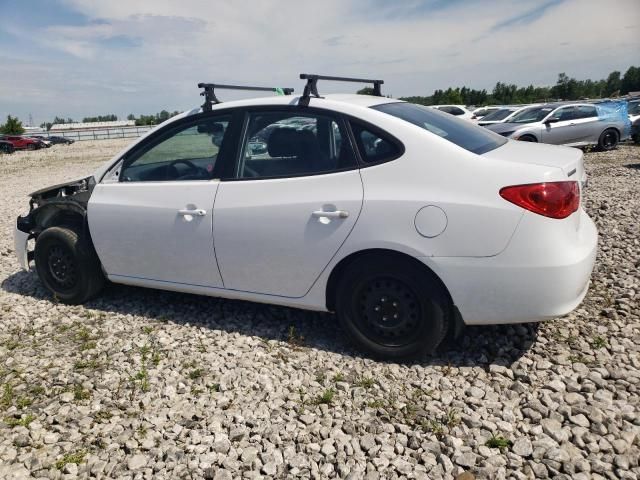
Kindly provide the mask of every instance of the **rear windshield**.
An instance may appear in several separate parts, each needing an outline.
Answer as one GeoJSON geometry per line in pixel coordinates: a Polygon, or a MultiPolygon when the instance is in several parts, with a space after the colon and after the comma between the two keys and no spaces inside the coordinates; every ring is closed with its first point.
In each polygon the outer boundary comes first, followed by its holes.
{"type": "Polygon", "coordinates": [[[379,105],[370,108],[386,113],[404,120],[431,132],[473,153],[482,154],[495,149],[507,142],[506,138],[496,134],[467,120],[459,119],[453,116],[434,109],[410,103],[398,102],[379,105]]]}
{"type": "Polygon", "coordinates": [[[515,111],[515,109],[499,109],[488,114],[482,118],[482,121],[496,121],[505,119],[506,117],[515,111]]]}

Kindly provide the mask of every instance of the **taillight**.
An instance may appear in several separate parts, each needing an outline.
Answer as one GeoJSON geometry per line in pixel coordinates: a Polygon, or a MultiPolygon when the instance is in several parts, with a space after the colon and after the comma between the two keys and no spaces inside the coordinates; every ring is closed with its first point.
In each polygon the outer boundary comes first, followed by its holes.
{"type": "Polygon", "coordinates": [[[580,201],[580,195],[578,182],[574,181],[560,181],[510,186],[502,188],[499,193],[505,199],[515,204],[532,212],[555,219],[562,219],[567,217],[579,209],[580,201]]]}

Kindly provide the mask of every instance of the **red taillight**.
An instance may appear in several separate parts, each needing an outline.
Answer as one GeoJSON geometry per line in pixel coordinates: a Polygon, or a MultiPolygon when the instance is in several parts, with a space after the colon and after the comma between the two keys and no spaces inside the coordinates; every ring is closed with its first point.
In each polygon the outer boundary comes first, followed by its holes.
{"type": "Polygon", "coordinates": [[[505,199],[521,207],[538,214],[556,219],[562,219],[567,217],[578,210],[580,202],[580,195],[578,182],[574,181],[564,181],[560,182],[550,182],[510,186],[502,188],[499,193],[505,199]]]}

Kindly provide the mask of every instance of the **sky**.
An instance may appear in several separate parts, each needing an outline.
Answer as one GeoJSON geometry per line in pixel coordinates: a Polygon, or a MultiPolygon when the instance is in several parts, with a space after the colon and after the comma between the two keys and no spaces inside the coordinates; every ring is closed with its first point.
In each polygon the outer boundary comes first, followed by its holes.
{"type": "MultiPolygon", "coordinates": [[[[640,0],[289,0],[0,0],[0,120],[12,113],[27,123],[30,114],[35,125],[58,116],[75,118],[114,113],[123,119],[128,114],[150,114],[163,110],[186,110],[201,103],[197,82],[210,82],[292,87],[302,92],[301,72],[384,79],[383,93],[395,96],[430,95],[434,89],[461,86],[492,89],[497,81],[527,85],[553,85],[560,71],[572,77],[600,79],[612,71],[640,65],[640,0]]],[[[349,84],[320,83],[320,93],[353,92],[359,87],[349,84]]],[[[236,92],[222,92],[219,97],[230,100],[247,96],[236,92]]]]}

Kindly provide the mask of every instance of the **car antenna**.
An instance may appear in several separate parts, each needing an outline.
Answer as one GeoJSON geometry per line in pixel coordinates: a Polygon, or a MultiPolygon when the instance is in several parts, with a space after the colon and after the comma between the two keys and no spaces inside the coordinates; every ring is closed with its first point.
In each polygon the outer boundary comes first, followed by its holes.
{"type": "Polygon", "coordinates": [[[338,81],[343,82],[368,83],[373,84],[373,96],[382,96],[381,90],[381,86],[384,82],[383,80],[379,80],[356,78],[329,76],[303,73],[304,74],[300,74],[300,79],[307,80],[303,94],[299,101],[300,106],[309,106],[310,97],[313,96],[316,98],[323,98],[318,94],[317,85],[318,80],[338,81]]]}
{"type": "Polygon", "coordinates": [[[211,111],[213,104],[223,103],[215,96],[215,89],[225,89],[251,91],[266,91],[275,92],[279,94],[290,95],[294,92],[294,88],[267,87],[255,86],[245,86],[208,83],[198,83],[198,88],[205,89],[199,94],[205,97],[205,101],[202,106],[203,111],[211,111]]]}

